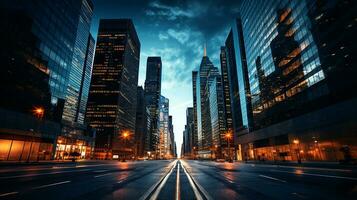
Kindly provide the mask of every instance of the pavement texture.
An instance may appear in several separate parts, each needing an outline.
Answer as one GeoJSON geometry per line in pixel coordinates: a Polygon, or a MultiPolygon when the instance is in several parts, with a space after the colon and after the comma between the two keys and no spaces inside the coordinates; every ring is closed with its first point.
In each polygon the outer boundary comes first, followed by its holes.
{"type": "Polygon", "coordinates": [[[104,199],[161,199],[165,200],[178,199],[220,199],[305,199],[357,199],[357,169],[352,167],[346,168],[337,168],[298,166],[288,166],[265,164],[239,163],[220,163],[208,161],[174,160],[162,160],[158,161],[143,161],[129,162],[107,161],[84,161],[76,163],[57,163],[18,165],[9,166],[0,164],[0,199],[104,199]]]}

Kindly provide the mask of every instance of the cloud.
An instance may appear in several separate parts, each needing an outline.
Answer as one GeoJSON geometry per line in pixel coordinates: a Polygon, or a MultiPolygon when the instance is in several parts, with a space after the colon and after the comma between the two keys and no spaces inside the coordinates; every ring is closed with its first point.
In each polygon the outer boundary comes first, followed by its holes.
{"type": "Polygon", "coordinates": [[[159,2],[156,1],[149,4],[149,8],[157,10],[155,11],[157,12],[150,10],[151,12],[145,14],[150,15],[155,15],[169,17],[166,19],[171,20],[175,20],[180,17],[184,17],[191,18],[195,16],[194,12],[191,10],[186,10],[181,8],[177,6],[171,6],[165,5],[159,2]]]}
{"type": "Polygon", "coordinates": [[[160,40],[166,40],[170,37],[166,34],[161,33],[160,32],[158,36],[160,40]]]}
{"type": "Polygon", "coordinates": [[[187,30],[178,31],[173,29],[169,29],[167,32],[171,37],[175,39],[182,44],[186,43],[189,40],[190,36],[190,30],[187,29],[187,30]]]}

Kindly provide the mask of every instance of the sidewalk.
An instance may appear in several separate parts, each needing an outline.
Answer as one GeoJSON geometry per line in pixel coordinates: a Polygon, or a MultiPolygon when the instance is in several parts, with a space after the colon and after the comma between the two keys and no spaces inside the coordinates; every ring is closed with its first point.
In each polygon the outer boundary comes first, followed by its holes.
{"type": "Polygon", "coordinates": [[[283,166],[300,167],[305,168],[303,167],[320,168],[324,168],[343,169],[348,169],[357,170],[357,165],[355,164],[342,164],[338,162],[322,162],[306,161],[302,161],[302,163],[300,164],[295,161],[296,162],[284,161],[286,162],[277,161],[279,162],[269,161],[258,161],[253,160],[245,162],[243,161],[237,161],[238,163],[247,164],[267,165],[283,166]]]}
{"type": "Polygon", "coordinates": [[[0,161],[0,167],[18,166],[27,166],[42,165],[46,165],[63,164],[76,164],[88,162],[96,162],[99,160],[88,160],[83,159],[79,160],[76,160],[76,162],[72,162],[71,160],[48,160],[36,161],[32,161],[28,162],[24,161],[18,162],[20,161],[0,161]]]}

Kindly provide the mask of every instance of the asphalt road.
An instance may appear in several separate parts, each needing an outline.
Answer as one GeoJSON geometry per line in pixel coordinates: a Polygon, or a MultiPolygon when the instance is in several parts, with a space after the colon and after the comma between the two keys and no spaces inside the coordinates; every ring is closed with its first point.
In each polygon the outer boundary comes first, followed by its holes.
{"type": "Polygon", "coordinates": [[[172,160],[168,161],[149,161],[127,162],[106,161],[84,162],[73,164],[58,164],[23,166],[14,166],[10,167],[0,166],[0,199],[107,199],[185,199],[254,199],[357,199],[357,170],[351,169],[304,168],[288,166],[260,165],[236,163],[221,163],[197,161],[172,160]]]}

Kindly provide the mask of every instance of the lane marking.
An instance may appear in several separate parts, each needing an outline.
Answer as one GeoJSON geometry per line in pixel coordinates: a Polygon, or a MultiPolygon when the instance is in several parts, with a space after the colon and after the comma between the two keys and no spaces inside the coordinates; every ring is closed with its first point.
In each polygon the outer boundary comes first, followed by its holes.
{"type": "Polygon", "coordinates": [[[10,193],[6,193],[0,194],[0,197],[3,197],[11,195],[18,194],[18,192],[8,192],[10,193]]]}
{"type": "Polygon", "coordinates": [[[101,173],[109,171],[110,170],[97,170],[93,172],[97,173],[101,173]]]}
{"type": "Polygon", "coordinates": [[[200,191],[202,192],[205,198],[205,199],[210,200],[212,199],[205,189],[196,181],[191,176],[188,172],[184,164],[182,164],[182,167],[188,179],[192,189],[193,189],[195,196],[197,200],[202,200],[204,199],[201,194],[200,191]]]}
{"type": "Polygon", "coordinates": [[[226,178],[227,181],[233,184],[235,182],[229,178],[226,178]]]}
{"type": "Polygon", "coordinates": [[[177,164],[177,168],[176,183],[176,193],[175,197],[176,195],[176,200],[180,200],[180,163],[177,164]]]}
{"type": "Polygon", "coordinates": [[[284,180],[283,180],[269,176],[263,175],[260,174],[259,176],[264,178],[277,181],[285,183],[287,182],[284,180]]]}
{"type": "Polygon", "coordinates": [[[177,160],[175,163],[175,164],[170,171],[165,177],[159,185],[153,194],[150,198],[150,200],[156,200],[158,196],[161,191],[162,187],[163,188],[171,174],[172,174],[173,170],[177,164],[177,160]]]}
{"type": "Polygon", "coordinates": [[[94,176],[94,178],[97,178],[105,176],[112,174],[113,173],[105,173],[107,174],[103,174],[94,176]]]}
{"type": "Polygon", "coordinates": [[[35,189],[40,189],[49,187],[53,186],[60,185],[72,182],[70,181],[61,181],[63,182],[59,182],[50,184],[44,185],[38,187],[32,188],[35,189]]]}
{"type": "MultiPolygon", "coordinates": [[[[171,169],[170,170],[169,172],[166,172],[166,175],[162,176],[160,180],[146,191],[146,193],[140,197],[140,200],[144,200],[148,199],[149,196],[154,192],[155,188],[157,188],[160,183],[168,176],[170,172],[172,172],[175,166],[176,166],[177,160],[173,161],[175,162],[171,162],[174,164],[169,165],[171,169]]],[[[167,169],[167,167],[164,168],[167,169]]]]}
{"type": "Polygon", "coordinates": [[[18,178],[30,177],[37,176],[47,175],[58,174],[66,173],[77,172],[90,171],[90,169],[84,169],[80,170],[76,170],[64,171],[55,172],[51,172],[36,174],[32,174],[20,175],[10,176],[4,177],[0,177],[0,179],[3,179],[18,178]]]}
{"type": "MultiPolygon", "coordinates": [[[[339,169],[327,168],[315,167],[311,167],[293,166],[288,166],[273,164],[275,165],[263,164],[247,164],[245,165],[250,165],[252,167],[258,167],[275,168],[282,168],[299,169],[317,170],[325,171],[329,171],[346,172],[351,172],[354,170],[348,169],[339,169]]],[[[242,162],[241,164],[243,164],[242,162]]]]}
{"type": "Polygon", "coordinates": [[[116,183],[121,183],[127,180],[126,178],[120,180],[116,183]]]}
{"type": "Polygon", "coordinates": [[[317,177],[333,178],[340,179],[353,180],[357,180],[357,178],[351,177],[337,176],[331,175],[315,174],[310,173],[300,172],[299,173],[286,171],[280,170],[271,170],[269,171],[280,172],[292,174],[299,175],[318,176],[317,177]]]}

